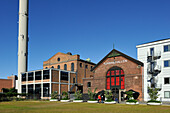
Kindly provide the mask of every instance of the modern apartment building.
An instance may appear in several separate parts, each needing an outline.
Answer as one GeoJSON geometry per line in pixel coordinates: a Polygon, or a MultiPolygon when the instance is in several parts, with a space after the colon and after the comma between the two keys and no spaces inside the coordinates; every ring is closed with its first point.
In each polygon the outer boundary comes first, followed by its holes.
{"type": "Polygon", "coordinates": [[[158,100],[165,101],[170,101],[170,38],[167,39],[159,40],[142,44],[136,46],[137,48],[137,54],[138,60],[144,63],[144,80],[143,84],[144,96],[144,100],[146,101],[150,99],[148,93],[148,87],[159,88],[160,88],[159,95],[160,93],[158,100]]]}

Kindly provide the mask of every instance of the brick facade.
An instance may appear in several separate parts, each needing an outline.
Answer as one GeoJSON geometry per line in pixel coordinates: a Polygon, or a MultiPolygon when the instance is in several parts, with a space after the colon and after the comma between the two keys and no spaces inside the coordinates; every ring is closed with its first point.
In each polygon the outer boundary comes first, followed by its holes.
{"type": "Polygon", "coordinates": [[[2,88],[9,88],[7,89],[12,88],[13,88],[13,80],[11,79],[0,79],[0,92],[2,92],[2,88]]]}
{"type": "MultiPolygon", "coordinates": [[[[90,70],[96,65],[94,63],[90,62],[80,59],[80,55],[75,55],[67,54],[59,52],[46,61],[43,62],[43,66],[44,70],[46,68],[53,68],[51,67],[58,69],[58,66],[60,66],[60,69],[63,70],[64,70],[64,66],[65,64],[67,65],[67,69],[68,71],[72,71],[77,72],[77,82],[82,85],[83,85],[83,81],[82,78],[87,78],[91,76],[93,76],[94,73],[90,70]],[[71,64],[74,63],[74,70],[71,69],[71,64]]],[[[57,81],[57,78],[56,79],[57,81]]]]}
{"type": "Polygon", "coordinates": [[[111,69],[113,67],[118,67],[122,69],[123,69],[124,73],[125,81],[124,80],[125,86],[125,90],[127,91],[131,89],[140,93],[139,100],[142,100],[143,96],[142,88],[142,84],[143,78],[142,80],[143,63],[140,62],[128,56],[123,54],[116,50],[119,54],[118,56],[112,57],[108,57],[113,51],[109,53],[106,57],[97,64],[93,71],[94,71],[94,76],[93,78],[85,79],[83,81],[83,89],[84,93],[87,93],[88,89],[87,84],[89,82],[91,82],[91,89],[94,90],[97,86],[97,90],[96,92],[107,89],[106,88],[106,75],[109,69],[111,69]]]}

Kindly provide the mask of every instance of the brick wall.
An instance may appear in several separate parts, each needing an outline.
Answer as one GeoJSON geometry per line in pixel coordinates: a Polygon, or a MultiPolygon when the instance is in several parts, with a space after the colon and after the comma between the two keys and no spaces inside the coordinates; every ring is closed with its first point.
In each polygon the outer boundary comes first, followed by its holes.
{"type": "Polygon", "coordinates": [[[12,88],[13,88],[13,80],[11,79],[0,79],[0,91],[1,93],[1,89],[4,88],[9,88],[7,89],[12,88]]]}
{"type": "Polygon", "coordinates": [[[96,67],[93,79],[84,79],[83,85],[84,83],[83,89],[84,93],[87,93],[88,88],[87,87],[87,82],[91,82],[91,88],[93,91],[96,87],[98,88],[97,91],[105,90],[106,88],[106,74],[109,69],[115,66],[122,68],[124,72],[125,80],[125,87],[126,91],[132,89],[140,93],[139,99],[142,100],[142,71],[142,67],[138,67],[138,64],[122,56],[117,56],[119,57],[111,58],[106,58],[101,64],[96,67]],[[106,63],[116,61],[124,61],[122,60],[127,60],[127,62],[118,63],[114,64],[109,64],[105,65],[104,63],[106,63]]]}

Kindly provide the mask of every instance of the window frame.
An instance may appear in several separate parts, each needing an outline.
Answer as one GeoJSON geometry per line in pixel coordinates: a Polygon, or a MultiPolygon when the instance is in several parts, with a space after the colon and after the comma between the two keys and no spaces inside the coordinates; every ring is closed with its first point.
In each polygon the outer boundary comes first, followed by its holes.
{"type": "Polygon", "coordinates": [[[170,91],[164,91],[164,98],[170,98],[170,91]],[[169,97],[165,97],[165,93],[168,92],[169,92],[169,97]]]}
{"type": "Polygon", "coordinates": [[[170,77],[166,77],[165,76],[164,81],[165,86],[166,84],[170,84],[170,77]],[[165,83],[165,79],[169,78],[167,79],[169,79],[169,83],[165,83]]]}
{"type": "Polygon", "coordinates": [[[87,87],[90,88],[91,86],[91,82],[87,82],[87,87]]]}
{"type": "Polygon", "coordinates": [[[165,49],[162,51],[166,52],[170,52],[170,44],[168,45],[164,45],[163,49],[165,49]],[[167,50],[164,48],[167,47],[167,50]]]}
{"type": "Polygon", "coordinates": [[[164,60],[164,68],[170,67],[170,60],[164,60]],[[165,62],[167,62],[168,63],[166,67],[165,62]]]}

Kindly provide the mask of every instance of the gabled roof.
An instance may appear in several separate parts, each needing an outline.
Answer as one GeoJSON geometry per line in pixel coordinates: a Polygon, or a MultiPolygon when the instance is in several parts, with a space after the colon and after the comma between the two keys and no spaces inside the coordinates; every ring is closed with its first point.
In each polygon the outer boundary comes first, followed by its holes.
{"type": "Polygon", "coordinates": [[[130,60],[139,65],[143,66],[143,63],[125,54],[115,49],[114,49],[110,52],[98,63],[97,64],[93,69],[92,67],[92,71],[96,69],[105,59],[112,57],[122,56],[130,60]]]}

